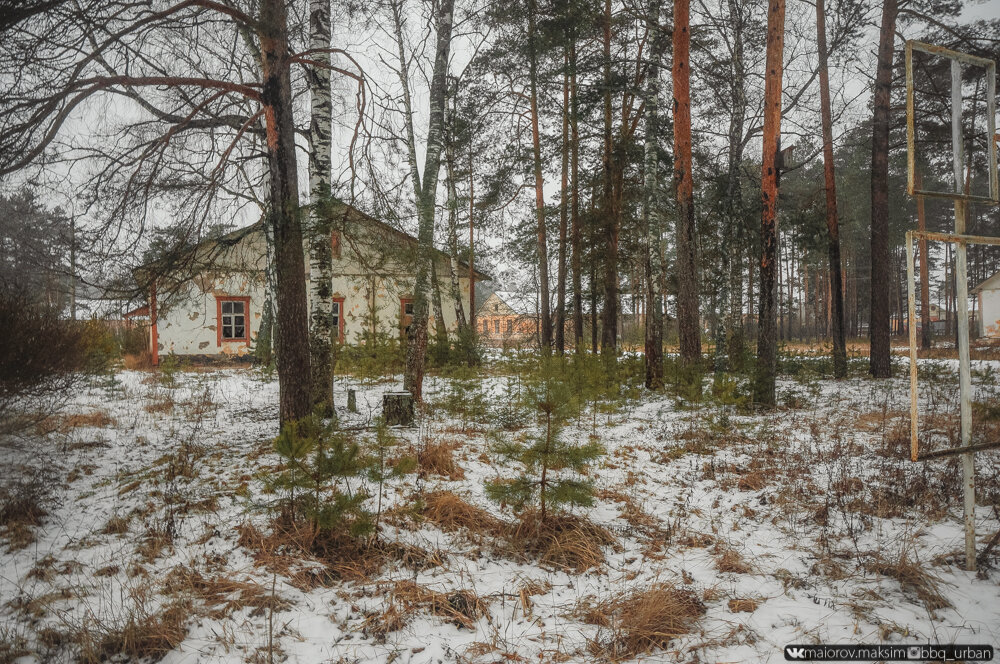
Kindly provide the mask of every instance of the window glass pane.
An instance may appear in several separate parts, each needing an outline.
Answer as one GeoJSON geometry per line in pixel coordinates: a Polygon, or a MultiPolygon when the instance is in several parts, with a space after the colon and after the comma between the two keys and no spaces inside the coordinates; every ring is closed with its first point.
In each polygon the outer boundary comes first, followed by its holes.
{"type": "Polygon", "coordinates": [[[334,316],[335,316],[339,315],[340,311],[340,302],[335,300],[332,304],[332,312],[334,316]]]}
{"type": "Polygon", "coordinates": [[[235,333],[233,338],[240,339],[245,338],[245,329],[242,324],[238,324],[235,328],[235,333]]]}
{"type": "Polygon", "coordinates": [[[404,311],[406,315],[413,315],[414,311],[414,306],[412,302],[406,302],[404,306],[404,311]]]}
{"type": "Polygon", "coordinates": [[[244,302],[240,301],[235,301],[231,303],[233,306],[233,313],[244,313],[244,302]]]}
{"type": "Polygon", "coordinates": [[[223,338],[233,338],[233,329],[231,325],[224,325],[222,329],[222,334],[223,338]]]}
{"type": "Polygon", "coordinates": [[[221,304],[221,309],[222,313],[232,313],[233,309],[233,301],[223,301],[221,304]]]}

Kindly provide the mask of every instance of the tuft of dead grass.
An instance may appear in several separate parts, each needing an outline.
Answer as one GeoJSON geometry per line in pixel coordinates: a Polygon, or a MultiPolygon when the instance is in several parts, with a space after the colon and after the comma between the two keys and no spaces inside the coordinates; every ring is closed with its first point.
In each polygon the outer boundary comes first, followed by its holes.
{"type": "Polygon", "coordinates": [[[729,600],[728,604],[729,612],[736,613],[744,612],[751,613],[755,611],[760,604],[757,600],[750,598],[734,598],[729,600]]]}
{"type": "Polygon", "coordinates": [[[747,574],[751,573],[752,568],[736,550],[717,544],[714,550],[716,557],[716,567],[721,572],[728,573],[747,574]]]}
{"type": "Polygon", "coordinates": [[[923,565],[917,560],[911,557],[907,548],[903,546],[898,557],[891,559],[885,557],[880,553],[874,553],[862,566],[868,571],[895,579],[900,583],[904,592],[913,595],[919,600],[923,602],[929,611],[933,611],[951,607],[951,603],[939,591],[940,579],[924,569],[923,565]]]}
{"type": "Polygon", "coordinates": [[[111,535],[119,535],[127,533],[130,525],[130,517],[119,515],[114,515],[105,524],[100,531],[100,534],[111,535]]]}
{"type": "Polygon", "coordinates": [[[68,415],[63,418],[60,424],[59,429],[61,433],[66,433],[75,429],[88,427],[93,428],[104,428],[118,425],[117,421],[106,412],[102,410],[98,410],[89,413],[68,415]]]}
{"type": "Polygon", "coordinates": [[[417,611],[424,611],[442,618],[460,628],[475,630],[477,621],[481,618],[489,616],[488,602],[471,590],[462,589],[449,592],[439,592],[409,580],[389,582],[388,605],[382,612],[371,615],[364,622],[362,626],[364,633],[384,642],[386,635],[407,625],[417,611]]]}
{"type": "Polygon", "coordinates": [[[43,481],[38,477],[13,483],[0,489],[0,537],[7,539],[9,551],[17,551],[25,548],[35,541],[35,528],[41,525],[43,519],[47,514],[44,504],[48,496],[48,491],[43,481]]]}
{"type": "Polygon", "coordinates": [[[268,611],[284,611],[293,606],[291,602],[261,585],[250,581],[241,581],[222,575],[206,577],[196,570],[183,566],[177,566],[167,574],[163,587],[165,593],[182,597],[192,597],[201,601],[208,616],[214,619],[228,618],[233,612],[247,608],[251,608],[250,617],[258,617],[263,615],[268,611]]]}
{"type": "Polygon", "coordinates": [[[454,453],[460,446],[460,442],[453,440],[447,440],[435,443],[429,443],[421,449],[417,450],[415,455],[417,459],[420,477],[424,478],[432,474],[446,477],[450,480],[461,480],[465,478],[465,470],[455,461],[454,453]]]}
{"type": "Polygon", "coordinates": [[[145,660],[158,661],[182,642],[187,634],[186,624],[190,608],[180,602],[155,613],[148,613],[140,607],[119,620],[103,622],[96,620],[88,621],[71,637],[78,649],[78,661],[84,664],[99,664],[115,657],[124,658],[124,662],[145,660]]]}
{"type": "Polygon", "coordinates": [[[463,532],[478,542],[485,536],[497,537],[503,535],[504,523],[486,510],[468,503],[465,499],[450,491],[436,491],[423,496],[424,506],[422,516],[427,520],[447,532],[463,532]]]}
{"type": "Polygon", "coordinates": [[[615,660],[629,659],[667,647],[672,640],[692,631],[698,621],[706,612],[705,606],[693,590],[675,586],[669,583],[658,583],[647,589],[620,596],[595,606],[587,607],[583,617],[586,622],[607,628],[608,636],[604,638],[599,637],[589,645],[592,654],[615,660]]]}
{"type": "Polygon", "coordinates": [[[580,573],[602,566],[605,560],[603,547],[617,544],[617,540],[607,529],[579,516],[564,514],[549,514],[543,521],[539,511],[528,510],[518,520],[505,530],[505,549],[517,556],[528,556],[537,559],[540,565],[580,573]]]}

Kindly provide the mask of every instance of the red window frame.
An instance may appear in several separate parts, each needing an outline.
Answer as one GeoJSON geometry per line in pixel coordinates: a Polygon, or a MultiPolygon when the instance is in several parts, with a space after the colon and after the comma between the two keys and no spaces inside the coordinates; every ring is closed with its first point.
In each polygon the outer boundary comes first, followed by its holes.
{"type": "Polygon", "coordinates": [[[338,334],[338,339],[340,343],[344,343],[344,304],[345,298],[341,297],[333,297],[332,301],[338,308],[337,318],[338,334]]]}
{"type": "Polygon", "coordinates": [[[217,306],[217,346],[221,347],[223,342],[230,343],[245,343],[248,347],[250,344],[250,296],[216,296],[217,306]],[[244,306],[244,336],[235,338],[223,338],[222,304],[225,302],[242,302],[244,306]]]}
{"type": "Polygon", "coordinates": [[[414,305],[414,298],[400,298],[400,334],[405,337],[407,327],[413,323],[414,317],[414,313],[408,314],[406,312],[406,306],[409,304],[414,305]]]}

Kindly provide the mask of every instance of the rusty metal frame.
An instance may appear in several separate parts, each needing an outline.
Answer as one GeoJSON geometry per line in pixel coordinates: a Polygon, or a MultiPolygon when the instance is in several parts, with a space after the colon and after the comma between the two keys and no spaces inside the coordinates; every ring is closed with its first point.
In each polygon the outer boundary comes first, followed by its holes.
{"type": "Polygon", "coordinates": [[[962,120],[962,91],[961,64],[983,67],[986,71],[987,136],[996,137],[995,115],[996,67],[994,61],[911,40],[905,45],[907,117],[908,194],[916,196],[932,196],[953,199],[955,214],[954,234],[910,230],[906,233],[910,359],[911,425],[911,461],[962,455],[963,515],[965,538],[965,569],[971,571],[976,570],[975,537],[975,488],[974,453],[993,446],[971,445],[972,409],[972,393],[968,298],[967,244],[1000,245],[1000,237],[966,236],[967,205],[973,201],[994,204],[1000,203],[998,196],[997,147],[996,140],[987,140],[989,176],[989,196],[973,196],[964,192],[963,173],[965,162],[962,120]],[[943,450],[920,457],[918,447],[917,361],[913,237],[956,244],[955,269],[957,312],[957,347],[959,359],[960,409],[960,447],[943,450]],[[951,79],[952,151],[954,179],[954,192],[934,192],[915,188],[915,115],[913,69],[913,50],[950,59],[951,79]]]}
{"type": "MultiPolygon", "coordinates": [[[[961,105],[960,65],[964,64],[985,68],[987,81],[986,98],[987,136],[996,136],[996,64],[993,60],[970,55],[942,47],[908,39],[905,45],[908,168],[907,173],[907,191],[910,195],[954,199],[995,204],[1000,203],[1000,188],[998,184],[997,145],[996,141],[987,140],[987,148],[989,168],[989,197],[962,193],[956,180],[956,192],[946,192],[917,189],[915,182],[915,102],[912,62],[914,51],[948,58],[952,64],[952,105],[958,104],[957,112],[960,118],[961,105]]],[[[962,149],[960,132],[956,137],[953,126],[953,151],[958,152],[962,149]]],[[[953,107],[953,117],[956,111],[953,107]]]]}

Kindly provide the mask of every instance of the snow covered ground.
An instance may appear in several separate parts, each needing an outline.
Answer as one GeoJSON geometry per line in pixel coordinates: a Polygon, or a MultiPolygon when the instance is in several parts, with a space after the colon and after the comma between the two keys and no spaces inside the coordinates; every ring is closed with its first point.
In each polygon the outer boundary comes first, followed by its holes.
{"type": "MultiPolygon", "coordinates": [[[[908,462],[908,381],[782,379],[778,392],[784,406],[774,413],[749,416],[717,403],[689,404],[674,396],[644,394],[611,413],[585,414],[568,432],[584,440],[593,433],[609,452],[589,473],[599,489],[595,507],[576,511],[613,533],[616,542],[603,548],[604,564],[581,573],[537,564],[469,533],[445,531],[429,521],[384,520],[379,538],[424,552],[427,564],[392,559],[376,574],[309,584],[302,579],[322,577],[323,561],[303,553],[293,567],[279,567],[247,543],[248,527],[267,535],[271,518],[264,481],[280,461],[270,445],[277,432],[277,380],[248,369],[177,373],[167,384],[153,374],[127,371],[91,380],[44,435],[5,441],[0,448],[1,482],[8,494],[33,483],[47,513],[22,549],[11,531],[0,537],[0,662],[99,661],[127,643],[129,629],[168,632],[147,650],[167,662],[294,662],[580,662],[612,657],[608,645],[629,626],[593,618],[593,608],[665,582],[693,591],[706,612],[689,631],[639,661],[783,662],[782,646],[793,643],[976,643],[1000,646],[1000,575],[995,566],[977,573],[963,571],[959,461],[908,462]],[[460,590],[480,606],[456,621],[427,602],[405,603],[398,594],[408,581],[450,603],[460,590]],[[387,609],[395,603],[406,607],[405,617],[387,626],[387,609]]],[[[388,507],[446,490],[500,518],[514,518],[485,499],[484,480],[511,473],[488,454],[488,425],[440,407],[425,415],[419,427],[396,431],[405,446],[451,441],[465,478],[409,475],[390,487],[388,507]]],[[[924,363],[921,395],[928,435],[944,446],[957,413],[954,362],[924,363]]],[[[400,384],[338,378],[336,400],[345,427],[364,427],[380,411],[381,395],[400,384]],[[357,389],[359,414],[345,413],[347,388],[357,389]]],[[[979,550],[1000,526],[997,516],[1000,453],[977,454],[979,550]]],[[[481,382],[487,406],[501,405],[513,377],[491,372],[481,382]]],[[[975,380],[983,401],[995,395],[995,367],[978,362],[975,380]]],[[[441,403],[456,388],[449,380],[429,377],[424,398],[441,403]]]]}

